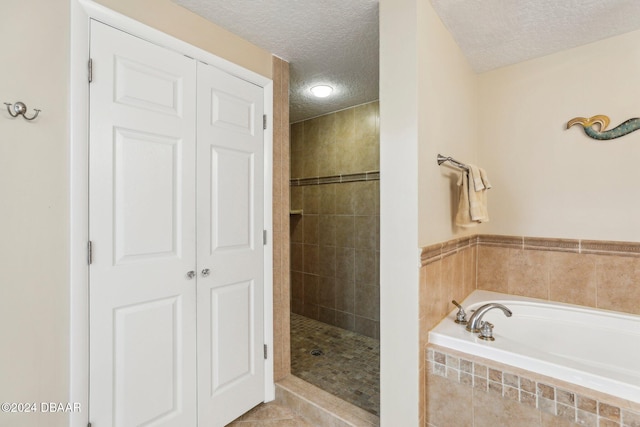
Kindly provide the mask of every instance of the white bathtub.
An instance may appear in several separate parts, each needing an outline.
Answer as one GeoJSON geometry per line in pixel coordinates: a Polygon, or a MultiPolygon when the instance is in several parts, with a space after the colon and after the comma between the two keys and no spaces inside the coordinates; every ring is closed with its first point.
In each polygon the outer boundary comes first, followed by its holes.
{"type": "Polygon", "coordinates": [[[462,304],[470,317],[471,311],[488,302],[498,302],[510,308],[514,316],[507,318],[499,308],[487,312],[483,318],[494,324],[495,341],[489,342],[477,338],[478,334],[467,332],[464,326],[454,323],[456,308],[429,333],[429,342],[441,346],[535,372],[635,402],[640,403],[640,316],[626,314],[485,291],[476,290],[462,304]]]}

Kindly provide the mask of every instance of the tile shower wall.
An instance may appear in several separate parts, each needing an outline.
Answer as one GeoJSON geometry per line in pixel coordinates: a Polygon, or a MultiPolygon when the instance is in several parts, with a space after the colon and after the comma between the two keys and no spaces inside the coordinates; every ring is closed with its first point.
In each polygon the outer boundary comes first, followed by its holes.
{"type": "Polygon", "coordinates": [[[375,338],[379,338],[379,116],[378,102],[373,102],[291,125],[291,210],[303,214],[292,214],[290,221],[291,251],[291,309],[294,313],[375,338]]]}

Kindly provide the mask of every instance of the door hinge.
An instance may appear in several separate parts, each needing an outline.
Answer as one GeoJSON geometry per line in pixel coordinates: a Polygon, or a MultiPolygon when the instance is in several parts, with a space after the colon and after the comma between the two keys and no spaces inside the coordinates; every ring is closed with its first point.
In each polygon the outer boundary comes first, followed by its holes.
{"type": "Polygon", "coordinates": [[[92,243],[91,241],[88,241],[87,248],[87,260],[89,265],[93,264],[92,263],[93,256],[92,243]]]}
{"type": "Polygon", "coordinates": [[[267,114],[263,115],[263,129],[266,130],[267,128],[267,115],[265,115],[267,114]]]}
{"type": "Polygon", "coordinates": [[[92,427],[92,424],[89,422],[87,425],[87,427],[92,427]]]}
{"type": "Polygon", "coordinates": [[[268,357],[268,348],[267,344],[264,344],[264,359],[266,360],[268,357]]]}
{"type": "Polygon", "coordinates": [[[266,245],[267,243],[267,230],[263,230],[263,245],[266,245]]]}
{"type": "Polygon", "coordinates": [[[88,61],[88,79],[89,83],[91,83],[93,79],[93,72],[92,61],[91,57],[88,61]]]}

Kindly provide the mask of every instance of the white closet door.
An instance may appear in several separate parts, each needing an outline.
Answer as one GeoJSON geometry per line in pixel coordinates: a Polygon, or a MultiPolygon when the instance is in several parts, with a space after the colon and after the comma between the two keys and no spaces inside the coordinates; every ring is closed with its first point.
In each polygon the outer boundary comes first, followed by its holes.
{"type": "Polygon", "coordinates": [[[188,427],[196,425],[196,278],[187,278],[187,272],[195,269],[195,110],[196,68],[195,61],[94,21],[91,25],[91,56],[93,60],[93,81],[90,86],[90,238],[93,243],[93,263],[90,267],[90,420],[94,426],[165,426],[188,427]]]}
{"type": "Polygon", "coordinates": [[[198,207],[197,211],[198,243],[198,401],[199,425],[210,427],[223,426],[264,400],[263,311],[263,168],[263,89],[205,64],[198,63],[198,130],[197,139],[198,207]]]}

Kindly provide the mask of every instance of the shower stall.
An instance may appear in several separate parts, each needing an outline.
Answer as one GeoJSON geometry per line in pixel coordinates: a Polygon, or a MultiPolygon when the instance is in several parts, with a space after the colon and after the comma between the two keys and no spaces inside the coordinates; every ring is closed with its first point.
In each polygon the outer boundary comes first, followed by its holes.
{"type": "Polygon", "coordinates": [[[291,204],[290,227],[291,251],[291,343],[292,373],[317,386],[374,414],[379,412],[379,178],[379,105],[376,101],[332,113],[291,125],[291,204]]]}

